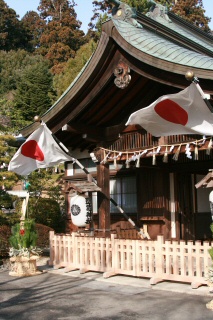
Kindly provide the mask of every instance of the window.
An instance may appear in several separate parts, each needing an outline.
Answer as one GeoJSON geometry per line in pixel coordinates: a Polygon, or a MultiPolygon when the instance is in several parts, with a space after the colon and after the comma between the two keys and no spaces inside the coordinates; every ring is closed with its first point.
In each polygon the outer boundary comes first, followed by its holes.
{"type": "MultiPolygon", "coordinates": [[[[133,176],[129,177],[125,177],[115,178],[110,180],[110,195],[113,200],[127,213],[136,213],[137,211],[137,206],[136,185],[136,178],[133,176]]],[[[117,213],[118,209],[111,203],[110,204],[110,212],[113,213],[117,213]]]]}
{"type": "MultiPolygon", "coordinates": [[[[86,168],[88,172],[95,172],[97,170],[96,163],[93,162],[92,159],[88,158],[86,159],[81,159],[79,160],[82,165],[82,166],[86,168]]],[[[79,167],[77,163],[74,163],[73,166],[74,170],[74,174],[79,174],[83,173],[83,170],[79,167]]]]}

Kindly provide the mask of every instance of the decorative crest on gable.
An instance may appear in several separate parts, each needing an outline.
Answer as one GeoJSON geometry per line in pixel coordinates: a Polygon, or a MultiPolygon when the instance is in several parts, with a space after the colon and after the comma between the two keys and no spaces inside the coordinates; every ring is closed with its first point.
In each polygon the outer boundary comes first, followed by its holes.
{"type": "Polygon", "coordinates": [[[128,5],[117,0],[110,0],[108,1],[112,3],[115,5],[112,10],[112,18],[117,20],[121,20],[131,24],[138,28],[142,28],[142,25],[136,21],[136,10],[128,5]]]}
{"type": "Polygon", "coordinates": [[[121,60],[120,60],[117,66],[114,71],[114,74],[116,78],[114,81],[115,85],[119,88],[122,89],[126,88],[129,84],[131,80],[131,77],[129,73],[130,73],[130,69],[128,65],[126,64],[121,60]]]}
{"type": "Polygon", "coordinates": [[[161,4],[157,3],[153,0],[149,0],[149,1],[152,5],[149,12],[146,15],[154,20],[161,20],[162,23],[163,21],[163,20],[167,22],[172,23],[168,16],[168,8],[165,6],[161,4]]]}

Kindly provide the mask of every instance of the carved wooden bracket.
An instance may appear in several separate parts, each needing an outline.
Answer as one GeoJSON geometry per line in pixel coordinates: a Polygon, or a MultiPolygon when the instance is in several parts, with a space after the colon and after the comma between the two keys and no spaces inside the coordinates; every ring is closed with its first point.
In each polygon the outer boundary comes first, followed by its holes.
{"type": "Polygon", "coordinates": [[[129,66],[122,61],[120,60],[117,66],[114,71],[114,74],[116,78],[114,81],[115,85],[119,88],[122,89],[126,88],[129,84],[131,80],[130,71],[130,70],[129,66]]]}

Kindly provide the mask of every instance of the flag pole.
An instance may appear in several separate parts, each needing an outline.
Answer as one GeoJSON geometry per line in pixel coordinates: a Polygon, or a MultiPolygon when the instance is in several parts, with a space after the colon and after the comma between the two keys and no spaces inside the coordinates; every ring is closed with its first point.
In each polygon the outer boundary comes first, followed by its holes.
{"type": "Polygon", "coordinates": [[[208,99],[207,99],[205,94],[201,88],[199,84],[199,79],[196,77],[195,76],[193,72],[191,71],[187,71],[185,75],[185,77],[187,80],[192,82],[195,83],[196,87],[204,101],[211,112],[213,113],[213,108],[208,99]]]}
{"type": "MultiPolygon", "coordinates": [[[[116,202],[115,200],[110,197],[109,197],[104,193],[103,193],[104,195],[119,211],[137,231],[140,236],[144,239],[145,238],[149,238],[148,234],[144,233],[142,229],[138,227],[135,223],[124,211],[116,202]]],[[[82,165],[78,159],[74,158],[73,157],[70,153],[67,147],[53,134],[51,130],[50,129],[51,134],[54,139],[59,145],[63,150],[64,152],[73,158],[74,163],[78,164],[78,165],[85,173],[91,177],[93,183],[94,182],[97,186],[97,182],[94,177],[91,176],[91,175],[86,168],[82,165]]],[[[39,122],[42,123],[42,121],[40,117],[39,116],[35,116],[34,119],[35,122],[39,122]]],[[[48,129],[49,131],[49,128],[48,129]]]]}

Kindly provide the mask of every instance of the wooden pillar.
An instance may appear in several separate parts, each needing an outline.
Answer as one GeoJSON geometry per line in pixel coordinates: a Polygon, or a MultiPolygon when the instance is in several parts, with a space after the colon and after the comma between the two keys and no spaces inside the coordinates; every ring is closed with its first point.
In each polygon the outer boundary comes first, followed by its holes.
{"type": "Polygon", "coordinates": [[[109,201],[110,196],[109,183],[110,178],[109,171],[109,165],[107,164],[98,164],[97,167],[97,182],[98,186],[102,189],[102,192],[98,192],[98,203],[99,223],[99,228],[103,236],[108,237],[110,236],[110,199],[109,201]]]}

